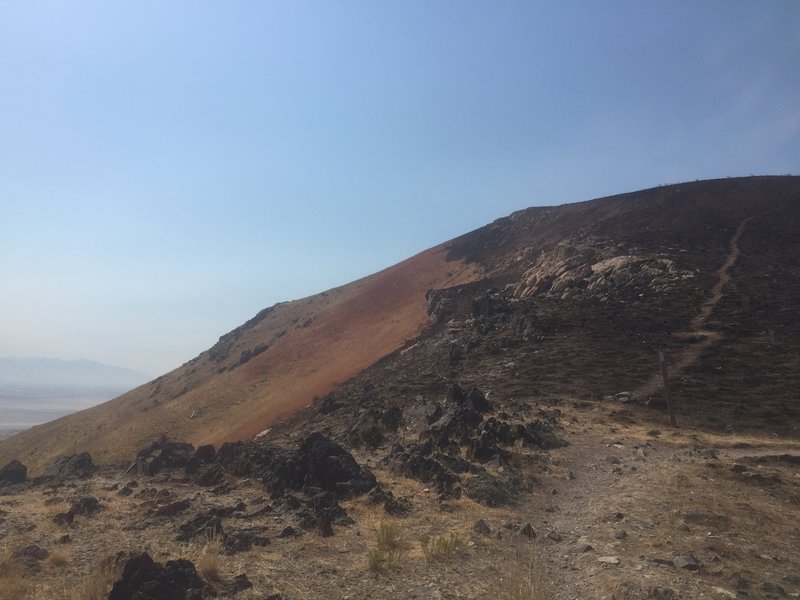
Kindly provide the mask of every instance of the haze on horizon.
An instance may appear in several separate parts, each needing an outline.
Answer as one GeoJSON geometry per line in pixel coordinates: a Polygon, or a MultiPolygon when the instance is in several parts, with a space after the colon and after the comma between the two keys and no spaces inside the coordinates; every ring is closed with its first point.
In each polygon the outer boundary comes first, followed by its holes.
{"type": "Polygon", "coordinates": [[[797,173],[800,142],[800,3],[790,0],[759,3],[736,0],[655,4],[621,0],[613,3],[347,2],[112,3],[94,2],[7,2],[0,5],[0,202],[0,356],[45,356],[90,359],[158,375],[188,360],[266,306],[342,285],[523,207],[577,201],[674,182],[730,176],[797,173]]]}

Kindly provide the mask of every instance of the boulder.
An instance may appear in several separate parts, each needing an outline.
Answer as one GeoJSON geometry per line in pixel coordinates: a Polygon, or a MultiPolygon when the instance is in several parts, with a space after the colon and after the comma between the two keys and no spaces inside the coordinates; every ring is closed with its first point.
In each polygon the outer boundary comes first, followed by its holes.
{"type": "Polygon", "coordinates": [[[92,515],[100,511],[102,507],[96,497],[89,496],[80,499],[72,504],[70,511],[71,512],[76,515],[82,515],[87,516],[92,515]]]}
{"type": "Polygon", "coordinates": [[[310,487],[332,492],[343,498],[349,498],[368,493],[376,484],[376,480],[371,471],[360,466],[350,453],[341,446],[320,433],[316,432],[311,434],[293,452],[272,448],[266,451],[267,464],[258,465],[257,469],[263,473],[263,481],[270,491],[272,497],[277,498],[292,490],[298,491],[310,487]]]}
{"type": "Polygon", "coordinates": [[[173,468],[186,468],[195,456],[195,449],[191,444],[184,442],[170,441],[164,437],[138,452],[135,465],[139,473],[152,476],[164,469],[173,468]]]}
{"type": "Polygon", "coordinates": [[[27,467],[17,459],[12,460],[0,469],[0,485],[7,484],[13,484],[24,483],[27,478],[27,467]]]}
{"type": "Polygon", "coordinates": [[[92,460],[90,454],[86,452],[65,456],[58,458],[45,469],[43,473],[43,478],[68,479],[84,479],[92,477],[97,469],[92,460]]]}
{"type": "Polygon", "coordinates": [[[474,476],[464,483],[464,492],[469,498],[486,506],[492,507],[505,506],[513,503],[514,499],[506,486],[499,480],[485,473],[474,476]]]}
{"type": "Polygon", "coordinates": [[[187,560],[169,561],[164,565],[154,562],[146,552],[132,557],[126,562],[120,579],[115,582],[107,600],[185,600],[189,591],[202,589],[205,585],[198,575],[193,563],[187,560]]]}

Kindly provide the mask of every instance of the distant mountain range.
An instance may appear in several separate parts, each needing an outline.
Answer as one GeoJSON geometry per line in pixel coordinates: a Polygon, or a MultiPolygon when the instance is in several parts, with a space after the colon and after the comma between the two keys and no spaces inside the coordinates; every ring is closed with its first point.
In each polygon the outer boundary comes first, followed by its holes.
{"type": "Polygon", "coordinates": [[[111,389],[128,390],[148,381],[149,376],[130,369],[112,366],[88,360],[65,360],[54,358],[33,357],[29,358],[6,357],[0,359],[0,387],[9,388],[54,388],[111,389]]]}

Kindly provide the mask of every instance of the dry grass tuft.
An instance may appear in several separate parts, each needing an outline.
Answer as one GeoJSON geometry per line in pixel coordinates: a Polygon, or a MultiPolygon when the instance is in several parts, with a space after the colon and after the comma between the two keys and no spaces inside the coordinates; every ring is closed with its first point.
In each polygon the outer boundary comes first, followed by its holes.
{"type": "Polygon", "coordinates": [[[392,570],[398,568],[408,554],[408,544],[403,537],[401,528],[399,524],[391,522],[384,521],[379,524],[376,530],[376,546],[368,551],[368,565],[370,570],[375,571],[381,571],[392,570]]]}
{"type": "Polygon", "coordinates": [[[450,532],[450,533],[432,537],[428,536],[421,539],[422,549],[425,556],[429,561],[443,561],[451,558],[464,552],[466,548],[466,541],[456,532],[450,532]]]}
{"type": "Polygon", "coordinates": [[[76,587],[71,596],[71,600],[106,600],[114,584],[120,576],[122,571],[122,562],[114,560],[106,560],[91,569],[90,574],[76,587]]]}
{"type": "Polygon", "coordinates": [[[196,568],[201,577],[210,582],[218,582],[222,580],[220,555],[222,550],[222,540],[218,537],[211,537],[200,553],[196,562],[196,568]]]}
{"type": "Polygon", "coordinates": [[[526,560],[518,557],[511,565],[506,573],[499,581],[497,597],[500,600],[549,600],[554,597],[547,584],[544,570],[535,558],[530,557],[526,560]]]}
{"type": "Polygon", "coordinates": [[[68,559],[64,554],[57,552],[53,552],[47,557],[47,562],[51,567],[58,568],[65,567],[68,563],[68,559]]]}
{"type": "Polygon", "coordinates": [[[26,587],[22,578],[17,575],[0,575],[0,600],[18,600],[25,597],[26,587]]]}
{"type": "Polygon", "coordinates": [[[2,551],[0,554],[0,600],[16,600],[23,597],[27,588],[18,570],[19,568],[9,551],[2,551]]]}

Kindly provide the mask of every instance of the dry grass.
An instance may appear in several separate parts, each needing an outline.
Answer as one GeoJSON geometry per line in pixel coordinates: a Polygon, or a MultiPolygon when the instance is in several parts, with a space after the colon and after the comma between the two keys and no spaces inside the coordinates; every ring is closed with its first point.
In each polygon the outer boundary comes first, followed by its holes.
{"type": "Polygon", "coordinates": [[[0,554],[0,600],[15,600],[22,598],[27,588],[19,572],[19,567],[13,559],[10,552],[3,550],[0,554]]]}
{"type": "Polygon", "coordinates": [[[51,567],[58,568],[64,567],[68,564],[68,560],[66,556],[59,552],[53,552],[47,557],[47,562],[51,567]]]}
{"type": "Polygon", "coordinates": [[[409,546],[402,534],[402,530],[399,524],[392,522],[382,521],[376,529],[376,546],[368,551],[368,566],[371,571],[382,571],[398,569],[407,555],[409,546]]]}
{"type": "Polygon", "coordinates": [[[548,587],[544,570],[536,558],[532,555],[526,558],[518,557],[511,565],[499,582],[497,589],[497,599],[502,600],[549,600],[554,597],[548,587]]]}
{"type": "Polygon", "coordinates": [[[432,537],[426,536],[421,539],[422,550],[426,558],[430,561],[442,561],[447,560],[464,553],[466,546],[465,540],[456,532],[450,532],[450,533],[432,537]]]}
{"type": "Polygon", "coordinates": [[[220,557],[222,549],[222,541],[219,537],[215,536],[210,538],[197,557],[196,566],[198,573],[206,580],[212,582],[218,582],[222,580],[221,565],[220,557]]]}
{"type": "Polygon", "coordinates": [[[77,585],[70,596],[70,600],[106,600],[113,585],[117,580],[121,574],[122,568],[122,563],[117,561],[106,560],[94,567],[86,578],[77,585]]]}
{"type": "Polygon", "coordinates": [[[17,575],[0,575],[0,600],[18,600],[24,597],[27,588],[22,578],[17,575]]]}

